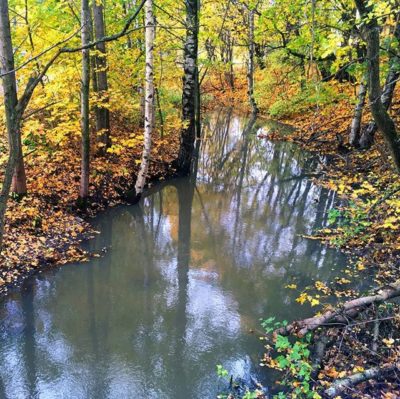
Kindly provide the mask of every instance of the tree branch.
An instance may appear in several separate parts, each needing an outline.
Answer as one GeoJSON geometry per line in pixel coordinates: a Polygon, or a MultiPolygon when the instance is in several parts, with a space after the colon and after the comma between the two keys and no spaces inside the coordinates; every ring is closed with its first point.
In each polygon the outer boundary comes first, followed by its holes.
{"type": "Polygon", "coordinates": [[[357,373],[343,379],[338,380],[334,382],[330,388],[325,391],[326,395],[331,398],[335,397],[339,395],[345,390],[357,385],[363,382],[370,380],[376,380],[382,378],[386,374],[397,370],[400,366],[400,364],[390,364],[379,367],[375,367],[364,371],[360,373],[357,373]]]}
{"type": "Polygon", "coordinates": [[[400,296],[400,280],[386,288],[378,291],[378,293],[374,295],[357,298],[340,305],[335,309],[325,311],[321,315],[290,323],[285,327],[278,329],[274,332],[274,335],[284,335],[295,334],[301,337],[317,329],[317,328],[337,323],[343,323],[348,324],[348,319],[355,317],[364,310],[374,304],[379,304],[393,298],[400,296]]]}
{"type": "MultiPolygon", "coordinates": [[[[56,53],[45,67],[46,72],[51,65],[61,54],[66,53],[72,53],[95,47],[100,43],[113,41],[118,39],[136,30],[143,29],[143,27],[135,29],[129,30],[129,28],[133,21],[138,15],[143,7],[146,0],[142,0],[141,3],[136,10],[133,15],[129,18],[124,27],[121,31],[115,34],[103,37],[95,41],[93,41],[84,46],[77,47],[73,48],[64,47],[59,49],[57,53],[56,53]]],[[[75,36],[82,30],[82,26],[71,35],[59,42],[51,46],[43,51],[37,55],[31,58],[16,68],[0,75],[1,78],[6,75],[17,71],[21,69],[30,63],[34,61],[43,56],[43,55],[69,41],[75,36]]],[[[42,70],[41,77],[44,75],[42,70]]]]}

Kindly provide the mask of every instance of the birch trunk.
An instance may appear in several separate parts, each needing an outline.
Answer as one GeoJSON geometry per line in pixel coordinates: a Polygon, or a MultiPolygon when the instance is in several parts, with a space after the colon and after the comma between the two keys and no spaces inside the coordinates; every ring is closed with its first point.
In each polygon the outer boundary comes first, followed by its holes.
{"type": "Polygon", "coordinates": [[[255,115],[259,113],[258,107],[254,97],[254,61],[255,51],[254,34],[255,26],[254,28],[255,10],[250,8],[249,13],[249,33],[248,31],[249,38],[249,42],[248,47],[249,51],[248,58],[248,68],[247,72],[248,90],[248,97],[251,109],[253,114],[255,115]]]}
{"type": "Polygon", "coordinates": [[[183,175],[188,175],[190,172],[194,149],[194,143],[196,135],[196,110],[198,101],[197,96],[197,92],[199,87],[198,80],[198,67],[197,63],[198,57],[198,33],[199,29],[198,24],[199,0],[185,0],[186,10],[186,38],[184,48],[184,70],[183,83],[182,106],[182,120],[185,125],[181,131],[180,146],[177,162],[178,172],[183,175]]]}
{"type": "MultiPolygon", "coordinates": [[[[89,101],[90,79],[90,54],[89,49],[82,49],[82,66],[81,89],[81,158],[81,174],[79,202],[82,207],[86,206],[89,192],[90,157],[90,141],[89,118],[89,101]]],[[[81,33],[81,39],[82,47],[86,46],[90,41],[90,12],[88,0],[81,0],[81,22],[82,26],[81,33]]]]}
{"type": "MultiPolygon", "coordinates": [[[[108,82],[107,71],[106,46],[104,42],[97,43],[96,49],[99,53],[96,57],[96,75],[98,96],[102,103],[96,106],[96,130],[98,137],[97,137],[99,144],[99,153],[103,156],[111,145],[110,136],[110,118],[108,106],[108,82]]],[[[93,0],[93,13],[94,25],[95,39],[98,40],[105,36],[104,13],[104,8],[102,3],[100,3],[96,0],[93,0]]]]}
{"type": "Polygon", "coordinates": [[[372,114],[375,122],[379,130],[381,130],[390,153],[397,172],[400,173],[400,142],[397,130],[393,120],[390,116],[382,103],[380,81],[380,32],[378,23],[376,17],[369,18],[370,7],[365,0],[356,0],[356,5],[361,16],[365,21],[364,31],[367,48],[368,70],[369,80],[368,84],[369,88],[369,97],[372,114]]]}
{"type": "Polygon", "coordinates": [[[5,223],[5,214],[11,188],[13,174],[17,159],[17,154],[19,130],[18,116],[16,110],[18,102],[17,95],[16,78],[14,70],[14,61],[9,19],[8,4],[8,0],[0,0],[0,69],[2,76],[2,80],[6,120],[9,145],[9,155],[6,167],[0,195],[0,251],[2,247],[5,223]]]}
{"type": "Polygon", "coordinates": [[[144,145],[141,164],[135,187],[136,200],[140,199],[144,189],[149,166],[151,150],[151,138],[153,133],[155,112],[154,107],[155,90],[154,89],[154,74],[153,70],[154,66],[154,50],[155,24],[153,12],[153,0],[146,0],[145,7],[145,40],[146,64],[145,79],[145,107],[144,130],[144,145]]]}

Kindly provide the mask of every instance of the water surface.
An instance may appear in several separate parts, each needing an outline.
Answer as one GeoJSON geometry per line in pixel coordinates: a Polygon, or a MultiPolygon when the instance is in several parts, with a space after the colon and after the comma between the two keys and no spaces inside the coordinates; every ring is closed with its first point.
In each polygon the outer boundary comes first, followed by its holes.
{"type": "Polygon", "coordinates": [[[106,212],[93,222],[101,234],[88,244],[91,250],[109,249],[105,255],[85,264],[74,264],[30,278],[21,289],[0,302],[0,398],[214,398],[219,390],[215,370],[216,364],[222,364],[236,376],[246,376],[250,371],[268,383],[268,377],[256,367],[263,348],[257,336],[259,318],[272,316],[290,320],[308,315],[310,310],[294,301],[299,293],[283,288],[294,281],[301,288],[316,280],[331,280],[345,264],[344,256],[317,243],[300,237],[326,225],[325,213],[335,202],[335,194],[317,187],[303,176],[317,168],[312,158],[290,143],[274,143],[256,136],[279,126],[259,122],[253,123],[225,111],[211,115],[205,122],[206,137],[202,145],[196,179],[177,179],[159,187],[138,206],[116,208],[106,212]]]}

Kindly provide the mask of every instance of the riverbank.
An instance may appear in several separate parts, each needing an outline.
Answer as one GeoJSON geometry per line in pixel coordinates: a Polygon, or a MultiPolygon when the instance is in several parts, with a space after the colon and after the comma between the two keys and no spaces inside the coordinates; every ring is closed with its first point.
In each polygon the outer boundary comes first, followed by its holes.
{"type": "MultiPolygon", "coordinates": [[[[378,132],[373,148],[363,151],[350,147],[348,140],[354,109],[354,87],[348,83],[331,82],[303,90],[298,87],[275,88],[269,96],[258,96],[260,118],[272,118],[293,126],[295,130],[285,135],[272,131],[259,136],[268,140],[289,141],[295,143],[305,150],[314,153],[318,161],[317,170],[311,171],[310,176],[314,183],[335,191],[341,197],[341,206],[328,212],[329,227],[314,232],[308,239],[321,241],[328,246],[335,247],[348,254],[351,264],[333,281],[311,281],[307,289],[299,289],[295,281],[287,283],[286,290],[297,290],[298,302],[314,308],[317,315],[337,304],[373,293],[396,284],[400,278],[400,181],[394,170],[383,139],[378,132]]],[[[316,359],[303,359],[310,369],[318,367],[312,374],[314,389],[322,394],[336,381],[373,368],[383,369],[378,377],[346,390],[336,397],[369,398],[392,398],[400,396],[399,380],[394,372],[384,374],[385,364],[398,364],[400,357],[400,328],[399,307],[392,303],[383,303],[371,307],[359,317],[344,328],[340,327],[317,330],[313,337],[313,342],[328,341],[326,346],[316,359]]],[[[284,392],[288,390],[296,397],[308,397],[303,388],[304,376],[289,372],[292,346],[280,351],[289,361],[287,368],[278,363],[273,349],[277,343],[273,339],[266,344],[266,352],[263,362],[267,367],[287,372],[284,392]]],[[[240,80],[237,96],[227,88],[224,101],[216,96],[216,103],[247,105],[245,86],[240,80]]],[[[391,111],[396,123],[400,127],[400,90],[396,89],[391,111]]],[[[363,126],[367,125],[373,118],[367,105],[363,117],[363,126]]],[[[279,392],[281,388],[278,383],[274,390],[279,392]]],[[[308,345],[314,354],[316,349],[308,345]]],[[[267,323],[268,332],[272,325],[267,323]]],[[[257,85],[262,86],[260,78],[257,85]]]]}
{"type": "MultiPolygon", "coordinates": [[[[316,106],[295,114],[282,116],[281,120],[294,126],[296,130],[284,137],[273,132],[268,135],[267,139],[288,140],[296,143],[306,150],[315,153],[319,159],[319,166],[313,181],[338,193],[343,201],[340,207],[329,212],[330,227],[317,231],[308,238],[320,240],[330,246],[337,247],[349,254],[354,261],[336,281],[312,281],[308,289],[298,292],[298,302],[314,305],[317,315],[332,307],[327,303],[342,303],[349,299],[361,297],[394,285],[400,280],[400,181],[393,169],[385,144],[378,132],[373,148],[363,151],[354,149],[347,143],[353,112],[352,95],[343,95],[342,99],[320,107],[316,106]]],[[[366,370],[379,369],[374,378],[361,378],[360,384],[349,384],[350,388],[338,391],[335,397],[358,398],[394,398],[400,396],[400,382],[395,368],[386,373],[387,365],[397,365],[400,358],[400,327],[399,306],[390,302],[368,307],[358,318],[348,322],[346,328],[340,325],[317,330],[312,338],[314,342],[327,341],[327,345],[319,355],[317,363],[310,364],[313,369],[314,388],[323,396],[329,397],[326,390],[337,381],[356,375],[360,376],[366,370]]],[[[301,376],[292,374],[286,386],[297,397],[308,397],[302,387],[301,376]]],[[[271,353],[272,342],[267,347],[264,363],[271,368],[283,370],[271,353]]],[[[400,127],[400,94],[397,90],[391,110],[396,122],[400,127]]],[[[368,108],[362,120],[365,126],[372,118],[368,108]]],[[[297,289],[296,284],[288,284],[287,289],[297,289]]],[[[350,94],[350,87],[341,91],[350,94]]]]}
{"type": "MultiPolygon", "coordinates": [[[[103,210],[126,202],[124,194],[134,186],[140,163],[142,147],[141,142],[142,133],[139,128],[132,133],[132,127],[124,120],[115,119],[113,123],[112,137],[116,143],[123,143],[124,148],[114,146],[103,158],[92,154],[90,191],[87,209],[83,212],[75,205],[79,191],[80,169],[80,148],[78,139],[72,136],[59,152],[58,148],[38,149],[41,155],[26,159],[28,166],[28,195],[20,199],[14,198],[9,200],[4,246],[0,259],[0,294],[6,294],[12,287],[17,286],[25,277],[48,268],[78,261],[82,262],[99,255],[88,253],[82,249],[81,243],[97,234],[90,225],[89,220],[103,210]]],[[[171,164],[175,158],[178,146],[178,137],[168,135],[168,143],[162,139],[154,140],[149,175],[149,183],[162,180],[173,174],[171,164]]]]}

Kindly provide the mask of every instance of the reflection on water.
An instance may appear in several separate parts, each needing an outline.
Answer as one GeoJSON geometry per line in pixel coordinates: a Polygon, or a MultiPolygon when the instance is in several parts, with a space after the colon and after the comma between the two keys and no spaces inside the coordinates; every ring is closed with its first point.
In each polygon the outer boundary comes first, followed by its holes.
{"type": "Polygon", "coordinates": [[[257,132],[268,127],[236,117],[230,111],[211,115],[205,124],[206,135],[199,160],[196,185],[188,179],[173,180],[146,198],[140,206],[112,209],[94,222],[101,234],[89,244],[91,250],[110,249],[105,256],[86,264],[72,265],[31,278],[20,291],[12,294],[0,304],[0,398],[214,398],[218,389],[214,367],[220,363],[240,377],[256,371],[261,346],[256,334],[250,332],[258,329],[259,318],[274,315],[283,320],[305,316],[309,310],[295,303],[296,293],[283,287],[294,279],[300,287],[308,285],[312,279],[328,280],[345,261],[341,255],[301,236],[326,224],[323,216],[335,201],[334,194],[315,186],[300,175],[315,169],[314,161],[289,143],[275,143],[257,138],[257,132]]]}

